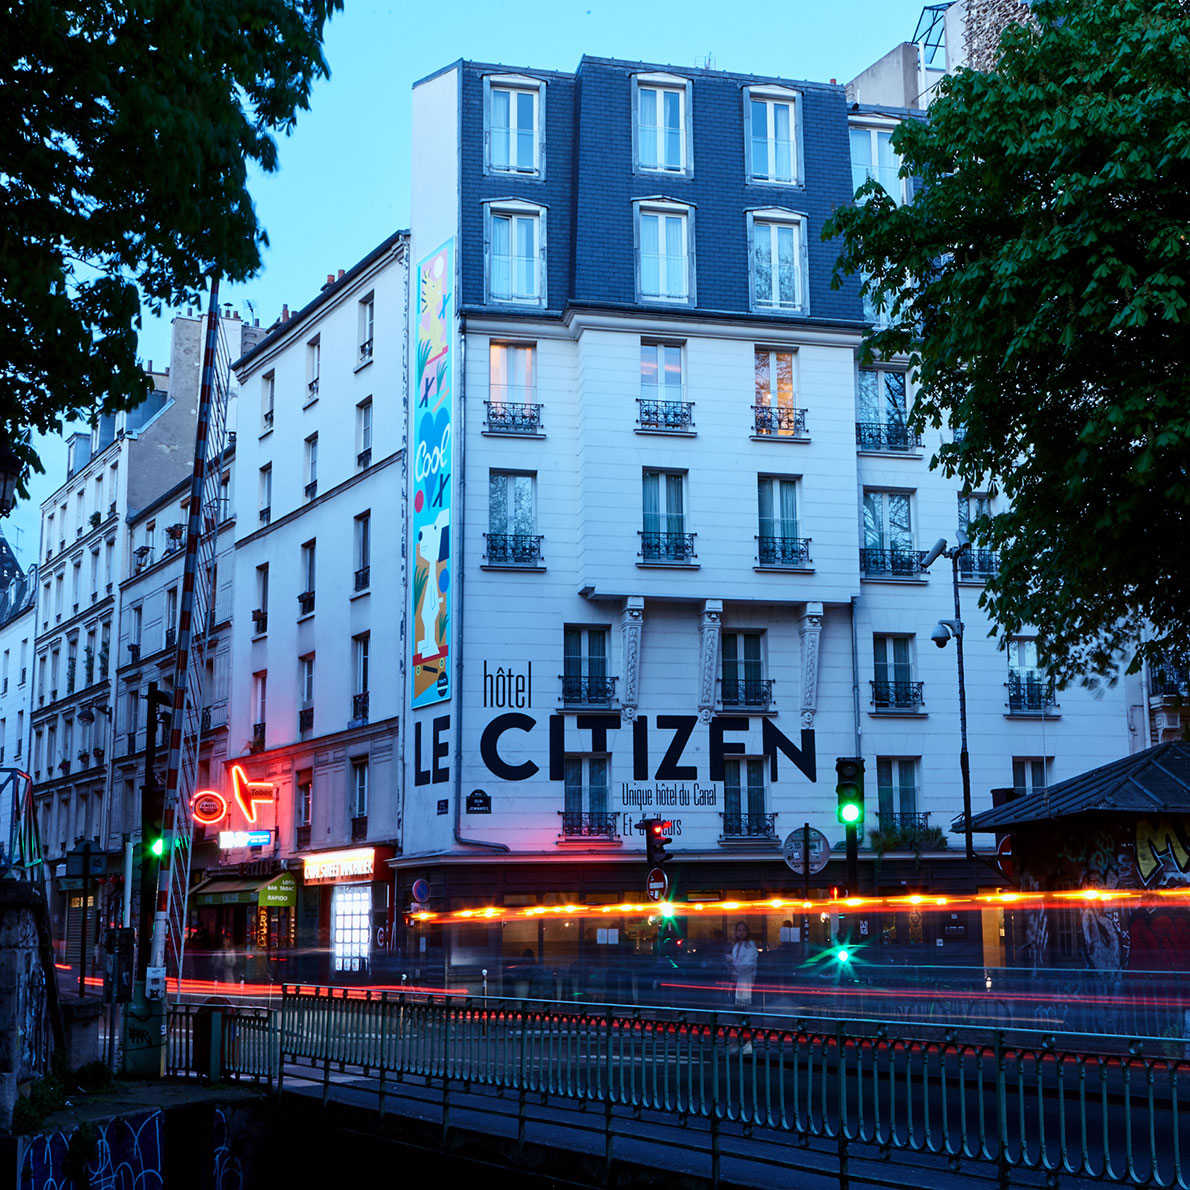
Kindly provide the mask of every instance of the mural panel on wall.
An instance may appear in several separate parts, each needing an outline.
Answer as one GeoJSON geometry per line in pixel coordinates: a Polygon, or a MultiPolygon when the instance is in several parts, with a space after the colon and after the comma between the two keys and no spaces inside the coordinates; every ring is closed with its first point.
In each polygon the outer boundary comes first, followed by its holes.
{"type": "Polygon", "coordinates": [[[412,601],[411,707],[418,708],[451,698],[449,659],[453,568],[451,511],[453,378],[452,340],[454,316],[454,238],[418,263],[416,275],[415,381],[412,436],[413,474],[411,547],[412,601]]]}

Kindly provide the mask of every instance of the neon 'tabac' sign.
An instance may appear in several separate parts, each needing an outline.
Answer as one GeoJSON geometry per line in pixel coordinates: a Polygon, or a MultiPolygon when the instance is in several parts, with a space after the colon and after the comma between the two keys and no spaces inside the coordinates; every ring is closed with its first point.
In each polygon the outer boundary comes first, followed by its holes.
{"type": "Polygon", "coordinates": [[[232,785],[232,801],[216,790],[203,790],[196,792],[191,802],[191,809],[194,820],[203,825],[216,825],[229,816],[232,803],[238,806],[247,822],[253,823],[257,821],[257,802],[275,802],[275,786],[269,782],[251,782],[241,766],[235,765],[231,769],[232,785]]]}

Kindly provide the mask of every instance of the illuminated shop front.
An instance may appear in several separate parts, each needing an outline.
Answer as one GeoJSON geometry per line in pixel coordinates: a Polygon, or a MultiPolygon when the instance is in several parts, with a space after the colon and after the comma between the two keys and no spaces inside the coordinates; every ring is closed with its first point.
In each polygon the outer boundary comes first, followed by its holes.
{"type": "Polygon", "coordinates": [[[325,973],[331,981],[365,979],[372,974],[377,950],[387,936],[389,920],[389,887],[384,878],[387,869],[378,871],[378,849],[366,847],[306,855],[303,861],[303,897],[318,897],[319,936],[323,941],[326,958],[325,973]]]}
{"type": "Polygon", "coordinates": [[[241,872],[216,874],[199,885],[191,892],[191,933],[187,945],[187,972],[193,977],[256,982],[285,975],[276,965],[287,962],[294,946],[297,882],[293,872],[277,870],[270,861],[259,862],[256,874],[241,872]]]}

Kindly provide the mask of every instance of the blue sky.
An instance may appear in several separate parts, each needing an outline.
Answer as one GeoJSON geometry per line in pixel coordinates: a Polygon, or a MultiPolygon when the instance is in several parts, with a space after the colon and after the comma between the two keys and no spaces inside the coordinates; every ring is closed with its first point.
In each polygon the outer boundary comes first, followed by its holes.
{"type": "MultiPolygon", "coordinates": [[[[279,172],[254,178],[251,186],[260,220],[270,235],[261,276],[220,294],[249,318],[248,300],[264,326],[274,321],[285,302],[294,310],[315,296],[328,273],[349,267],[394,230],[408,225],[411,86],[415,80],[458,58],[573,71],[583,54],[684,66],[703,65],[709,55],[715,69],[818,81],[847,81],[898,43],[912,38],[922,6],[912,2],[856,0],[848,4],[807,4],[799,0],[757,0],[739,7],[709,0],[650,5],[634,0],[559,0],[539,7],[498,0],[466,0],[453,4],[394,4],[346,0],[346,9],[331,21],[324,46],[332,77],[319,83],[292,136],[281,140],[279,172]]],[[[4,528],[24,564],[35,560],[39,505],[65,478],[65,447],[49,440],[41,446],[47,474],[33,478],[30,501],[16,510],[4,528]]],[[[169,322],[152,320],[142,330],[141,354],[160,368],[168,358],[169,322]]]]}

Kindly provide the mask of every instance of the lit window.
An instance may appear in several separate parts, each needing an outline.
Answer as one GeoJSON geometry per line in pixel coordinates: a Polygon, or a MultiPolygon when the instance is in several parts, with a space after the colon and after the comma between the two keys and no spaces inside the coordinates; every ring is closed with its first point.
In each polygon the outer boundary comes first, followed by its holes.
{"type": "Polygon", "coordinates": [[[753,309],[804,313],[806,308],[806,268],[805,217],[782,209],[771,209],[749,213],[752,264],[751,279],[753,309]]]}
{"type": "Polygon", "coordinates": [[[489,301],[539,305],[545,305],[545,226],[544,209],[526,203],[488,204],[487,267],[489,301]]]}

